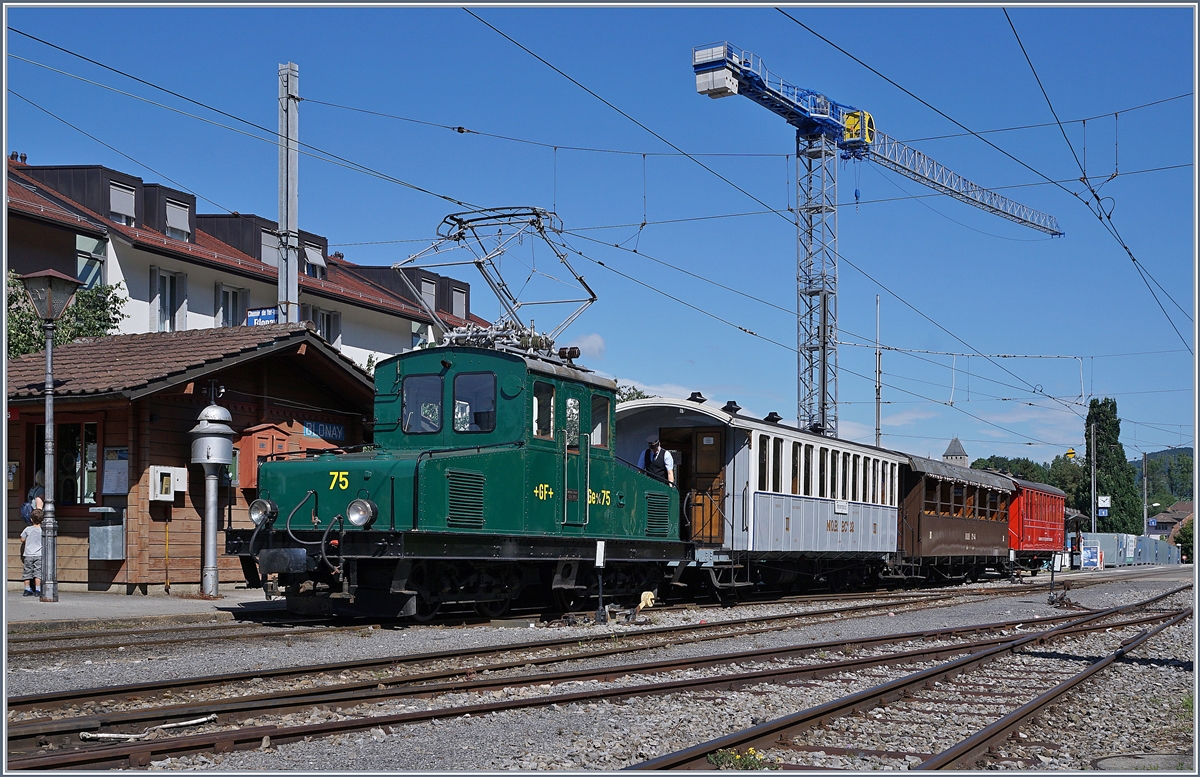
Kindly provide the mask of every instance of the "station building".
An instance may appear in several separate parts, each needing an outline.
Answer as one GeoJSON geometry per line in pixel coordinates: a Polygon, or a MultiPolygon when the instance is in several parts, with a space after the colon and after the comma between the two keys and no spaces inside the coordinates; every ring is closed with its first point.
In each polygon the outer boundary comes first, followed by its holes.
{"type": "MultiPolygon", "coordinates": [[[[358,446],[370,440],[374,395],[373,378],[319,335],[311,323],[302,323],[120,335],[80,340],[55,348],[55,502],[59,531],[57,560],[59,589],[129,593],[198,592],[201,568],[201,527],[206,502],[203,467],[190,465],[190,431],[211,395],[233,415],[235,460],[221,480],[218,549],[224,549],[224,529],[252,527],[246,509],[257,496],[256,465],[268,456],[358,446]]],[[[12,484],[31,482],[35,471],[44,468],[44,353],[13,359],[8,366],[8,587],[21,585],[19,506],[28,491],[12,484]]],[[[247,579],[237,560],[218,556],[220,584],[239,584],[247,579]]]]}

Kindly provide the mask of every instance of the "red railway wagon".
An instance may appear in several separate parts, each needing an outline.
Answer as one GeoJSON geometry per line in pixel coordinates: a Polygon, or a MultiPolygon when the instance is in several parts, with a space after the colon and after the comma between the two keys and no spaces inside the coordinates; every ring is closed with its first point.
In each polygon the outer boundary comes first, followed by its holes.
{"type": "Polygon", "coordinates": [[[1010,549],[1014,551],[1017,568],[1035,572],[1056,552],[1063,550],[1065,541],[1065,492],[1049,485],[1012,478],[1015,488],[1009,514],[1009,535],[1010,549]]]}

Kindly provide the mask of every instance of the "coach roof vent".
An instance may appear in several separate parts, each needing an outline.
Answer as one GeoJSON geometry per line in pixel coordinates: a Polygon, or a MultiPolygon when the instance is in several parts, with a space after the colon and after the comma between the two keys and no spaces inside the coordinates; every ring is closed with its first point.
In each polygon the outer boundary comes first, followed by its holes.
{"type": "Polygon", "coordinates": [[[687,400],[699,403],[703,403],[707,401],[700,391],[693,391],[687,400]]]}
{"type": "Polygon", "coordinates": [[[742,408],[737,404],[735,400],[729,400],[721,409],[725,412],[731,415],[737,414],[742,408]]]}
{"type": "Polygon", "coordinates": [[[768,423],[778,423],[783,419],[777,412],[773,411],[765,417],[762,420],[768,423]]]}

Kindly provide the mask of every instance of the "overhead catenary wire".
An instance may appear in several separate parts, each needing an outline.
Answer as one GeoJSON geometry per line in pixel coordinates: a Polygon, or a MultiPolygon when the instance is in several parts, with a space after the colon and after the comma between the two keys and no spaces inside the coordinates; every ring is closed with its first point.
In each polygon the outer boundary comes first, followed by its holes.
{"type": "MultiPolygon", "coordinates": [[[[159,85],[19,30],[10,26],[8,30],[152,88],[269,134],[274,140],[269,142],[279,145],[280,136],[278,132],[232,114],[159,85]]],[[[337,163],[427,195],[433,196],[461,207],[472,209],[483,209],[481,206],[430,190],[387,174],[370,167],[304,142],[295,141],[302,149],[307,148],[326,161],[333,161],[337,163]]],[[[88,80],[62,71],[58,71],[81,80],[88,80]]]]}
{"type": "Polygon", "coordinates": [[[1136,258],[1120,234],[1111,217],[1112,209],[1105,213],[1098,192],[1092,184],[1086,172],[1086,161],[1081,162],[1061,121],[1013,22],[1006,8],[1001,8],[1039,88],[1082,175],[1081,180],[1095,199],[1095,209],[1089,203],[1085,203],[1106,227],[1110,234],[1126,252],[1153,297],[1173,329],[1191,353],[1191,347],[1167,312],[1147,279],[1151,278],[1167,298],[1171,300],[1191,322],[1191,317],[1136,258]]]}

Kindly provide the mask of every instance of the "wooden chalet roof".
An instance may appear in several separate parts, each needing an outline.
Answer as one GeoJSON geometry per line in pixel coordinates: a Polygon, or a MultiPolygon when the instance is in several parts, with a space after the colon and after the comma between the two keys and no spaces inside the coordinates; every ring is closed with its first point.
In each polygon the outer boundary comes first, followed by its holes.
{"type": "MultiPolygon", "coordinates": [[[[55,398],[119,395],[134,399],[236,364],[307,343],[325,354],[345,371],[350,382],[360,384],[365,392],[373,393],[373,379],[352,361],[326,342],[307,323],[288,323],[248,327],[233,327],[85,338],[54,348],[55,398]]],[[[10,402],[25,400],[41,401],[45,376],[44,351],[9,361],[7,375],[7,397],[10,402]]]]}

